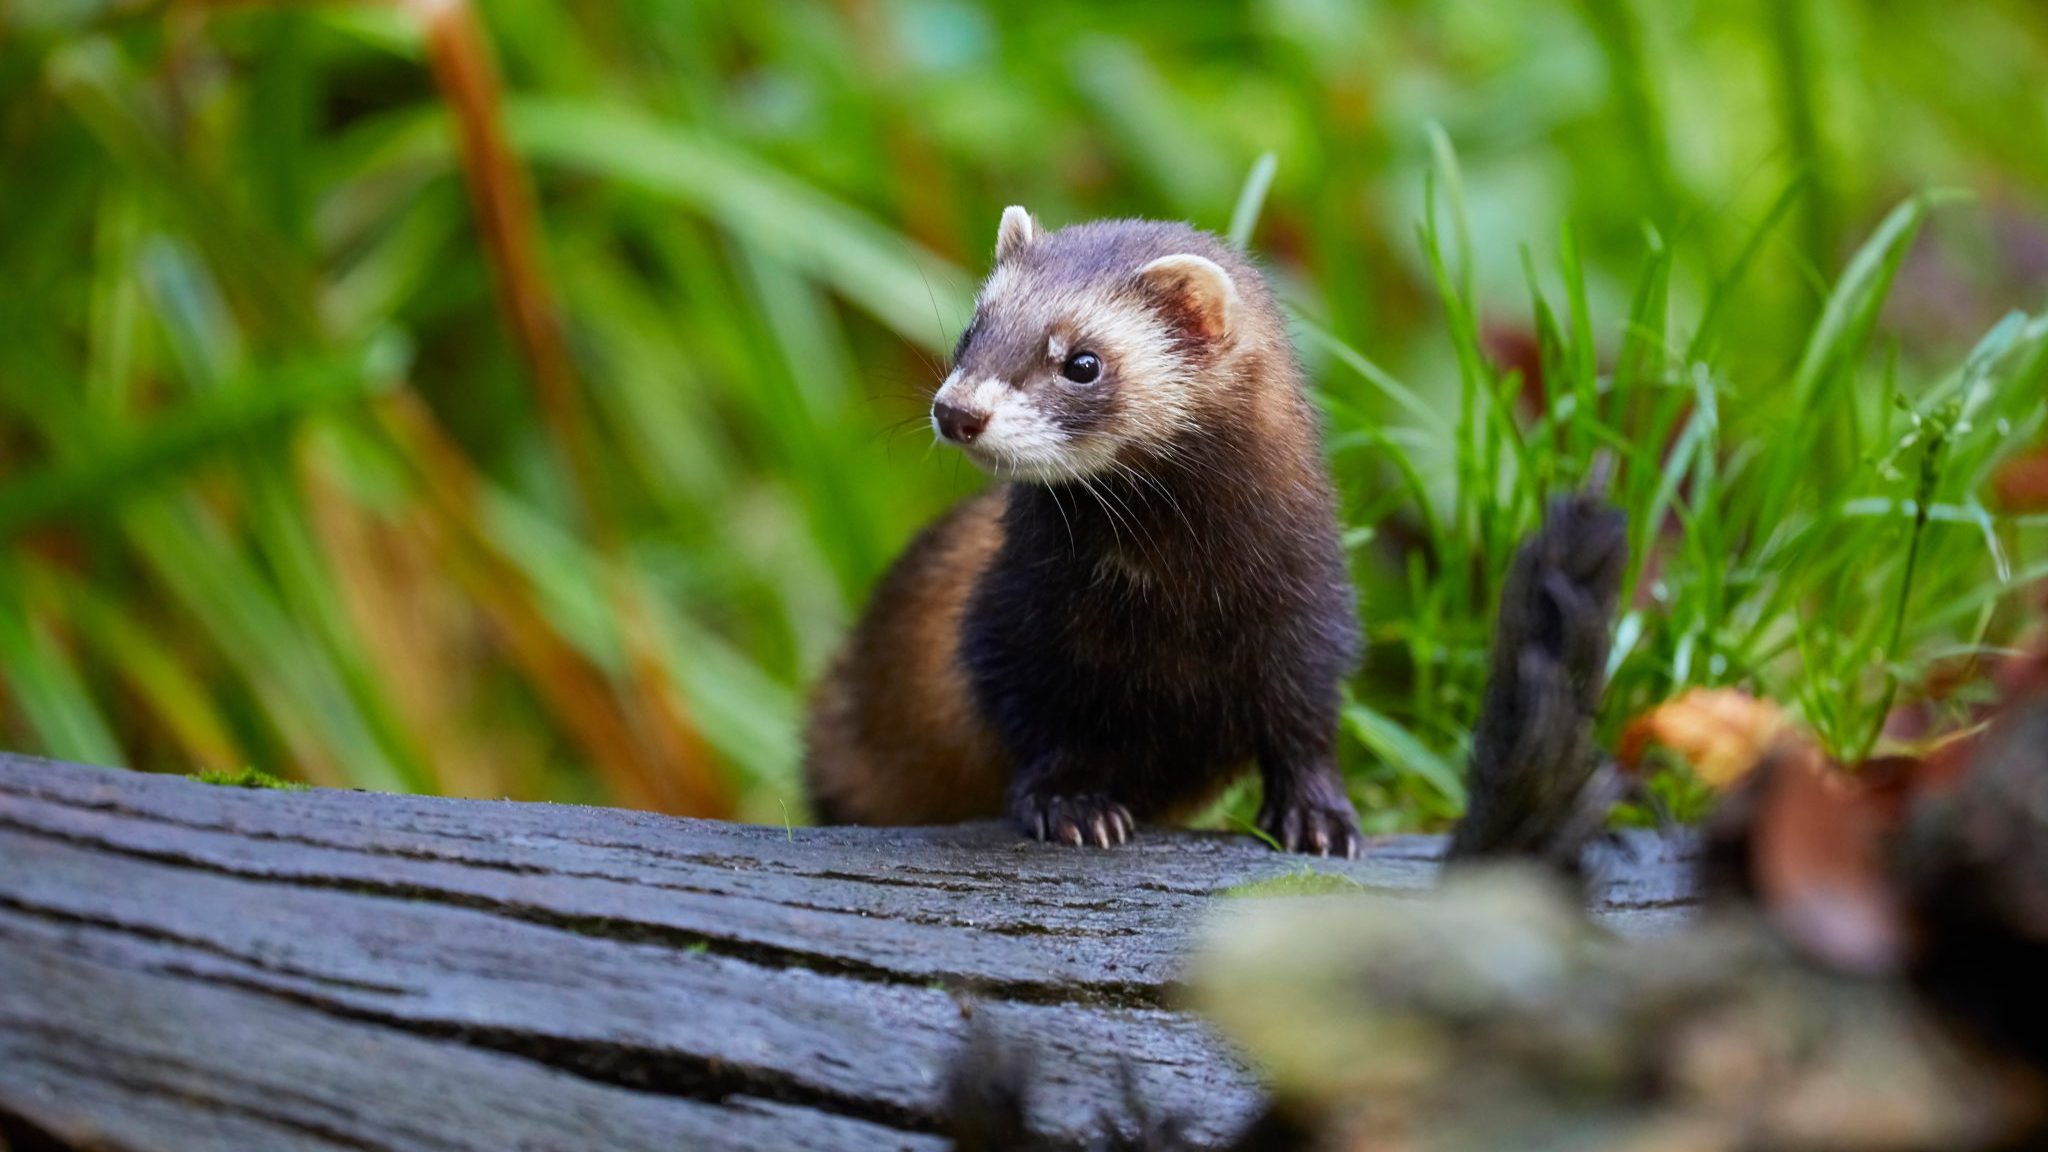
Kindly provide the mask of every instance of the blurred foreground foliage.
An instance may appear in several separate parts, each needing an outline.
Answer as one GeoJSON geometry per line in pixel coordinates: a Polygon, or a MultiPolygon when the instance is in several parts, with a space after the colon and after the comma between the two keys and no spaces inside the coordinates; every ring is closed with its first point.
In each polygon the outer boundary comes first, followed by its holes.
{"type": "Polygon", "coordinates": [[[1242,232],[1282,281],[1323,398],[1374,652],[1347,713],[1345,757],[1370,827],[1438,826],[1455,813],[1497,581],[1547,494],[1582,481],[1603,453],[1637,532],[1608,723],[1691,685],[1741,684],[1792,704],[1840,755],[1867,752],[1886,713],[1929,687],[1966,694],[1976,660],[2022,626],[2019,591],[2048,565],[2042,520],[1981,502],[1990,472],[2040,435],[2048,337],[2048,11],[2031,2],[1406,4],[1294,0],[1208,6],[845,0],[834,3],[158,3],[10,0],[0,18],[0,741],[69,759],[176,770],[254,766],[318,784],[591,800],[775,821],[800,808],[795,768],[802,694],[894,549],[979,479],[929,443],[921,414],[1007,203],[1026,202],[1050,225],[1106,214],[1173,216],[1242,232]]]}

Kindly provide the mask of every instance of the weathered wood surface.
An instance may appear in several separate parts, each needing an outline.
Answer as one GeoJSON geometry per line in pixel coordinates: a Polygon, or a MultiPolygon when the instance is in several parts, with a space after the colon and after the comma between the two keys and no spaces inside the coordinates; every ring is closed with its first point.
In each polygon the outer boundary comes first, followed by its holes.
{"type": "MultiPolygon", "coordinates": [[[[1179,950],[1217,891],[1311,867],[1396,896],[1432,883],[1440,839],[1377,839],[1359,862],[1284,857],[1247,838],[1147,830],[1134,846],[1106,852],[1024,843],[995,825],[907,831],[736,826],[603,809],[324,792],[247,791],[0,755],[0,1135],[16,1145],[137,1149],[941,1148],[940,1085],[976,1014],[1039,1054],[1034,1121],[1074,1140],[1119,1096],[1126,1063],[1148,1102],[1193,1119],[1196,1137],[1220,1138],[1254,1106],[1256,1082],[1201,1022],[1173,1007],[1179,950]]],[[[1652,931],[1684,916],[1689,870],[1678,847],[1645,837],[1610,855],[1595,912],[1621,931],[1652,931]]]]}

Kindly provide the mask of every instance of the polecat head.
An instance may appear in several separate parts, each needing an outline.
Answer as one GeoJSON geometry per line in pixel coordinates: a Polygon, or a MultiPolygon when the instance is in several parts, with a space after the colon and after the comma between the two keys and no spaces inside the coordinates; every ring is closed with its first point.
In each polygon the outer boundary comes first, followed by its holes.
{"type": "Polygon", "coordinates": [[[1168,452],[1176,439],[1198,429],[1220,391],[1241,386],[1240,375],[1228,370],[1247,349],[1260,342],[1254,329],[1279,323],[1255,270],[1216,238],[1183,224],[1133,220],[1095,222],[1047,232],[1021,207],[1011,206],[1001,216],[994,269],[982,289],[973,319],[959,338],[952,370],[935,396],[931,415],[937,435],[959,446],[978,464],[1001,477],[1045,482],[1088,477],[1120,462],[1168,452]]]}

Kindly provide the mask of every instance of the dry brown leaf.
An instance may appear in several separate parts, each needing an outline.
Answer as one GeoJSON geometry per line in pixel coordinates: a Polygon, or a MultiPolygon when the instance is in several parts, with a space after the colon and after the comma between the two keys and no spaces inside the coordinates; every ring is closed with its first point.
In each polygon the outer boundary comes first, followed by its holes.
{"type": "Polygon", "coordinates": [[[1622,765],[1636,771],[1651,746],[1663,747],[1683,757],[1706,784],[1723,792],[1750,773],[1788,723],[1781,709],[1775,704],[1733,689],[1692,689],[1634,718],[1624,729],[1617,756],[1622,765]]]}
{"type": "Polygon", "coordinates": [[[1843,770],[1806,739],[1789,731],[1771,744],[1753,782],[1758,791],[1751,831],[1751,868],[1759,902],[1773,925],[1809,955],[1842,972],[1881,972],[1892,970],[1902,961],[1905,948],[1904,910],[1886,866],[1885,853],[1894,821],[1895,806],[1843,770]]]}

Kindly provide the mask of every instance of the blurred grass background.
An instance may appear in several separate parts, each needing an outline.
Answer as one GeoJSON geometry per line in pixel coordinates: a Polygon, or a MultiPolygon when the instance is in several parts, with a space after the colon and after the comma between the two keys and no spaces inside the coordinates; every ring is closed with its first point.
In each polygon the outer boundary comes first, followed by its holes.
{"type": "Polygon", "coordinates": [[[2023,589],[2045,573],[2043,517],[1987,498],[1992,475],[2041,436],[2048,281],[2048,10],[2031,0],[1748,0],[1722,5],[1606,0],[1006,5],[939,0],[304,3],[0,0],[0,744],[72,759],[169,771],[253,767],[322,785],[597,801],[776,822],[803,818],[795,768],[802,696],[892,553],[932,514],[982,481],[931,441],[921,417],[1009,202],[1052,224],[1123,213],[1237,229],[1280,279],[1324,400],[1374,655],[1352,688],[1343,755],[1371,828],[1439,826],[1459,810],[1458,764],[1480,684],[1493,591],[1517,536],[1604,451],[1638,536],[1608,724],[1689,684],[1740,684],[1791,702],[1845,756],[1877,748],[1881,723],[1924,695],[1959,698],[2025,623],[2023,589]]]}

